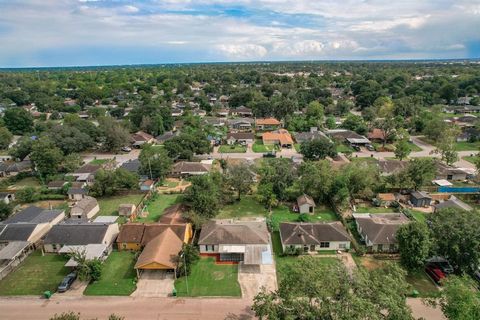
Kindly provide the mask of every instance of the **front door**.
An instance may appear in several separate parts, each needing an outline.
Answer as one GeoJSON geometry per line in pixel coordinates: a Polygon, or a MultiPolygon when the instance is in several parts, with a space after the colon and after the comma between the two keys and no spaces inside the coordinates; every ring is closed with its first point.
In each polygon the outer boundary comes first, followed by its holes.
{"type": "Polygon", "coordinates": [[[315,245],[310,245],[310,251],[313,252],[315,251],[315,245]]]}
{"type": "Polygon", "coordinates": [[[305,253],[307,253],[309,248],[307,248],[309,247],[305,245],[304,248],[303,248],[305,253]]]}

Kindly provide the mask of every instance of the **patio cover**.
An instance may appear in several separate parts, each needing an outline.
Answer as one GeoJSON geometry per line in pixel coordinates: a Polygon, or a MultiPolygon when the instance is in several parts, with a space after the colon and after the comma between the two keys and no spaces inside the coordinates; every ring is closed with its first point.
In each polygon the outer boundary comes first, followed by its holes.
{"type": "Polygon", "coordinates": [[[437,185],[440,186],[452,186],[453,184],[448,181],[444,179],[439,179],[441,180],[433,180],[432,182],[437,185]]]}
{"type": "Polygon", "coordinates": [[[247,265],[271,264],[271,253],[268,245],[247,245],[244,257],[244,259],[243,264],[247,265]],[[269,254],[270,252],[270,256],[269,258],[269,254]]]}
{"type": "Polygon", "coordinates": [[[5,247],[0,250],[0,260],[12,260],[22,253],[22,251],[30,245],[31,244],[27,241],[12,241],[14,242],[9,242],[5,247]]]}
{"type": "Polygon", "coordinates": [[[93,220],[93,223],[101,223],[112,224],[116,222],[119,217],[117,216],[99,216],[93,220]]]}
{"type": "MultiPolygon", "coordinates": [[[[104,244],[90,244],[86,245],[77,245],[65,246],[60,249],[59,252],[60,253],[68,254],[76,251],[85,252],[87,260],[92,260],[96,258],[101,258],[104,256],[104,252],[107,250],[108,246],[104,244]]],[[[79,264],[72,258],[70,258],[65,265],[67,267],[75,267],[79,264]]]]}

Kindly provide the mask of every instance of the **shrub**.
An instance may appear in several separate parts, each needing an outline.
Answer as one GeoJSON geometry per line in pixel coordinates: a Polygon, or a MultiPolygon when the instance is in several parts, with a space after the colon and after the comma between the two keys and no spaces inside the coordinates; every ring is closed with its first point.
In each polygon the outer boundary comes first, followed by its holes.
{"type": "Polygon", "coordinates": [[[301,249],[296,247],[292,247],[288,246],[289,247],[286,247],[283,253],[286,256],[297,256],[301,254],[301,249]]]}

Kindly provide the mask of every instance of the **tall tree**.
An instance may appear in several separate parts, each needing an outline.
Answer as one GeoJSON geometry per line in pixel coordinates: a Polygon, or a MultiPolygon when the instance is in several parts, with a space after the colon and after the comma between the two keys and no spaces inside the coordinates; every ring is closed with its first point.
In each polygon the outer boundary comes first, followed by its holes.
{"type": "Polygon", "coordinates": [[[13,136],[10,132],[6,127],[0,127],[0,149],[7,149],[12,141],[13,137],[13,136]]]}
{"type": "Polygon", "coordinates": [[[185,200],[197,214],[207,218],[212,218],[216,216],[220,207],[221,191],[217,182],[213,179],[212,174],[207,174],[205,175],[195,176],[191,178],[191,186],[188,187],[185,192],[185,200]]]}
{"type": "Polygon", "coordinates": [[[226,178],[227,178],[227,182],[233,190],[237,191],[237,198],[238,202],[241,198],[241,195],[249,192],[254,183],[254,178],[255,174],[254,170],[252,166],[245,163],[241,163],[233,165],[229,165],[227,169],[227,173],[226,178]]]}
{"type": "Polygon", "coordinates": [[[172,166],[172,161],[165,150],[162,148],[155,148],[149,144],[144,144],[139,157],[140,165],[141,163],[140,170],[141,173],[155,179],[163,180],[169,172],[172,166]]]}
{"type": "Polygon", "coordinates": [[[117,151],[122,147],[128,145],[130,137],[128,130],[119,123],[114,120],[113,118],[109,117],[102,117],[99,121],[104,140],[103,144],[103,148],[108,151],[117,151]]]}
{"type": "Polygon", "coordinates": [[[337,153],[335,146],[335,144],[326,138],[319,138],[303,142],[300,147],[300,152],[306,159],[313,160],[324,159],[327,157],[336,157],[337,153]]]}
{"type": "Polygon", "coordinates": [[[401,260],[403,266],[410,270],[415,270],[423,267],[424,263],[429,256],[431,245],[429,231],[425,223],[415,221],[408,224],[402,225],[397,231],[396,237],[398,241],[401,260]]]}
{"type": "Polygon", "coordinates": [[[6,127],[14,134],[21,135],[25,133],[31,132],[33,128],[33,118],[29,112],[22,108],[18,108],[14,107],[15,108],[10,108],[5,111],[3,119],[6,127]]]}
{"type": "Polygon", "coordinates": [[[42,180],[46,179],[48,176],[52,176],[58,173],[61,164],[63,160],[63,153],[52,141],[45,137],[43,137],[33,143],[32,150],[30,157],[34,167],[39,174],[42,180]]]}

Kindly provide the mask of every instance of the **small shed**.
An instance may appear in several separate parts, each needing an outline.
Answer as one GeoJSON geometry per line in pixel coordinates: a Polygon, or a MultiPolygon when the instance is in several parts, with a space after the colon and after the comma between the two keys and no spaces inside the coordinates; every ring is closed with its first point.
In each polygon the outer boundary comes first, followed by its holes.
{"type": "Polygon", "coordinates": [[[121,204],[119,207],[118,212],[119,216],[123,216],[129,218],[133,215],[134,215],[136,210],[136,206],[133,204],[121,204]]]}
{"type": "Polygon", "coordinates": [[[410,195],[410,201],[414,207],[425,207],[430,206],[432,199],[426,192],[420,191],[412,191],[410,195]]]}
{"type": "Polygon", "coordinates": [[[300,196],[297,199],[298,212],[302,214],[303,213],[313,214],[316,205],[312,197],[308,195],[304,194],[300,196]]]}
{"type": "Polygon", "coordinates": [[[150,191],[154,189],[154,185],[155,183],[154,181],[149,179],[150,180],[143,181],[140,185],[140,189],[143,191],[150,191]]]}

